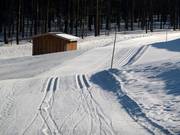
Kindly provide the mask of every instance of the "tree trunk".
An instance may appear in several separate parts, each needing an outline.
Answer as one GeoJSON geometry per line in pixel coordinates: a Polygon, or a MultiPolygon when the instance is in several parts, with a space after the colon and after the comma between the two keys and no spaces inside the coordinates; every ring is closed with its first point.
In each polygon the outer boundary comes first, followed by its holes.
{"type": "Polygon", "coordinates": [[[99,0],[96,0],[96,13],[94,21],[95,19],[95,36],[99,36],[100,35],[100,31],[99,28],[100,30],[99,24],[100,26],[99,21],[100,21],[99,18],[100,20],[99,15],[99,0]]]}
{"type": "Polygon", "coordinates": [[[16,43],[18,46],[19,42],[19,27],[20,23],[19,25],[20,21],[20,13],[21,9],[20,0],[18,0],[17,6],[17,10],[16,23],[16,43]]]}
{"type": "Polygon", "coordinates": [[[4,28],[4,43],[7,44],[8,44],[7,36],[6,27],[5,25],[4,28]]]}

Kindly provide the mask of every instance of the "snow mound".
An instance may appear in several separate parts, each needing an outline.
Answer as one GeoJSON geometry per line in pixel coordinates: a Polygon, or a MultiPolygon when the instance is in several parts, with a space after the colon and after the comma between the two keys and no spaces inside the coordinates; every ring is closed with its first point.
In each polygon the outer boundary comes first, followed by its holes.
{"type": "Polygon", "coordinates": [[[156,43],[149,45],[149,48],[148,49],[138,61],[133,64],[141,64],[153,62],[160,61],[162,60],[163,61],[167,60],[168,62],[169,59],[180,58],[180,39],[178,38],[179,39],[175,38],[177,39],[173,39],[167,42],[162,42],[156,43]]]}
{"type": "Polygon", "coordinates": [[[180,120],[180,86],[180,81],[179,83],[180,77],[180,62],[177,58],[172,60],[164,61],[152,62],[152,63],[133,66],[126,67],[123,71],[120,71],[116,73],[119,77],[122,82],[123,86],[125,87],[125,91],[131,98],[135,100],[146,115],[146,116],[154,122],[157,123],[166,129],[170,131],[175,134],[179,134],[180,132],[180,124],[179,126],[180,120]]]}

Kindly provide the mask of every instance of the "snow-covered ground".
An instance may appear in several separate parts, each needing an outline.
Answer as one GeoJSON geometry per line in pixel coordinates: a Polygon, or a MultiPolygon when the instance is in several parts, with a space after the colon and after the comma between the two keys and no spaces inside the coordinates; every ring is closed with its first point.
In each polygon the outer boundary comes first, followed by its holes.
{"type": "Polygon", "coordinates": [[[36,56],[31,56],[32,45],[8,46],[0,48],[0,135],[10,135],[15,134],[32,135],[36,134],[53,135],[57,134],[61,135],[140,135],[153,134],[157,135],[166,134],[180,134],[180,67],[180,32],[176,32],[168,31],[168,42],[165,42],[166,38],[165,32],[159,32],[148,34],[118,34],[117,39],[115,55],[112,70],[110,70],[114,35],[97,37],[90,37],[80,40],[77,51],[59,53],[36,56]]]}
{"type": "Polygon", "coordinates": [[[20,57],[31,56],[32,54],[32,47],[31,43],[26,43],[22,45],[14,45],[14,44],[12,45],[0,46],[0,51],[1,49],[0,54],[0,59],[6,59],[20,57]]]}
{"type": "MultiPolygon", "coordinates": [[[[0,45],[0,50],[1,48],[0,55],[0,59],[18,58],[19,57],[32,56],[32,43],[24,41],[23,41],[19,44],[21,45],[16,45],[16,43],[14,42],[10,43],[7,45],[0,45]]],[[[80,39],[78,43],[78,50],[82,50],[86,51],[96,47],[105,46],[109,45],[113,43],[113,34],[109,35],[110,36],[103,35],[99,37],[90,36],[85,38],[86,39],[80,39]]],[[[126,35],[122,34],[119,34],[118,41],[128,40],[130,39],[144,37],[152,35],[150,34],[145,34],[142,33],[138,34],[130,34],[126,35]]]]}

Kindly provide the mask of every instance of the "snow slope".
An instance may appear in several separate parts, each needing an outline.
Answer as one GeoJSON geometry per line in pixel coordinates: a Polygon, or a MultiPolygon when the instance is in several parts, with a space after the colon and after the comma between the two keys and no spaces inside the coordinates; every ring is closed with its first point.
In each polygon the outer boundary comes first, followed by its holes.
{"type": "MultiPolygon", "coordinates": [[[[112,47],[113,43],[110,44],[105,46],[96,47],[69,61],[65,62],[61,65],[58,66],[46,73],[43,73],[41,76],[61,74],[66,75],[71,75],[77,73],[86,73],[84,74],[96,72],[105,69],[109,69],[111,64],[112,51],[112,47]]],[[[149,46],[151,44],[158,42],[164,42],[164,33],[155,33],[154,35],[142,37],[140,38],[134,38],[117,42],[116,47],[114,64],[114,68],[119,68],[123,66],[124,66],[131,61],[133,64],[136,60],[134,59],[138,58],[146,52],[150,50],[146,51],[146,50],[149,46]]],[[[179,37],[179,33],[177,32],[172,32],[169,36],[169,40],[177,39],[179,37]]],[[[180,56],[179,52],[177,55],[180,56]]],[[[116,37],[119,38],[119,37],[120,36],[116,37]]]]}
{"type": "Polygon", "coordinates": [[[125,91],[132,99],[136,101],[139,106],[149,119],[161,126],[162,129],[167,129],[169,134],[179,134],[180,132],[180,92],[180,71],[179,73],[180,65],[180,39],[175,39],[177,40],[172,40],[166,43],[167,42],[156,43],[149,46],[147,50],[133,65],[125,67],[122,71],[115,71],[115,73],[120,79],[125,91]]]}
{"type": "Polygon", "coordinates": [[[180,86],[179,88],[180,82],[179,83],[180,77],[180,60],[178,59],[173,59],[175,60],[170,60],[170,62],[165,61],[161,61],[145,64],[127,67],[122,71],[116,71],[115,74],[117,74],[122,82],[123,88],[124,86],[124,90],[134,101],[138,102],[137,103],[148,118],[159,125],[161,125],[161,129],[165,129],[168,130],[168,134],[172,133],[173,134],[179,134],[180,132],[180,97],[180,86]]]}
{"type": "MultiPolygon", "coordinates": [[[[153,134],[157,135],[166,134],[180,134],[180,117],[179,72],[180,63],[179,42],[180,32],[169,32],[168,38],[169,42],[165,43],[165,33],[159,32],[147,36],[131,35],[126,39],[120,35],[117,36],[117,40],[115,56],[113,65],[114,69],[109,71],[113,42],[113,36],[105,37],[88,38],[80,42],[79,51],[68,52],[44,55],[35,57],[29,56],[24,57],[14,54],[16,58],[9,57],[0,60],[0,135],[6,135],[17,134],[30,135],[34,134],[43,135],[53,135],[57,134],[62,135],[78,135],[82,134],[93,135],[119,135],[123,134],[132,135],[144,135],[153,134]]],[[[0,48],[0,53],[5,51],[0,48]]]]}

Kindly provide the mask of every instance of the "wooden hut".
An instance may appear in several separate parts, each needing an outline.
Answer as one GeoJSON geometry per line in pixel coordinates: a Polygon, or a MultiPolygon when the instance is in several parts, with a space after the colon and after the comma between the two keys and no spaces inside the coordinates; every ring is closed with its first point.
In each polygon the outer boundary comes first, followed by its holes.
{"type": "Polygon", "coordinates": [[[77,42],[79,38],[74,36],[62,33],[45,33],[47,34],[38,35],[33,37],[33,55],[37,55],[50,53],[61,52],[65,51],[76,50],[77,48],[77,42]]]}

